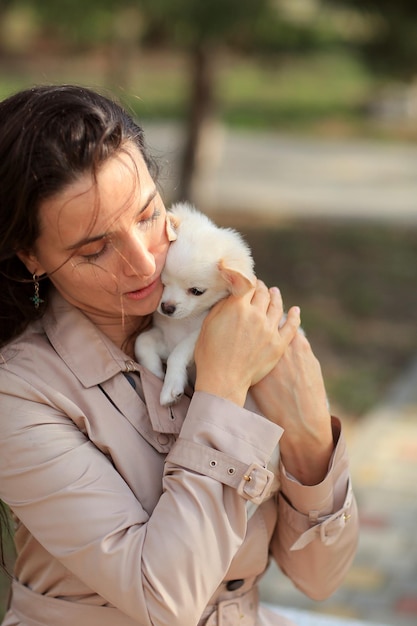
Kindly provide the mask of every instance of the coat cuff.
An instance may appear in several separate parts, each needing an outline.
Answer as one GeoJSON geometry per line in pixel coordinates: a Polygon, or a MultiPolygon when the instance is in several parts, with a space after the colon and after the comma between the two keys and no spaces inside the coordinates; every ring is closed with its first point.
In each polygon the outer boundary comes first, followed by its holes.
{"type": "MultiPolygon", "coordinates": [[[[298,550],[302,549],[317,538],[325,545],[329,546],[335,543],[341,535],[346,525],[352,517],[352,511],[354,504],[353,492],[350,479],[348,479],[348,483],[346,495],[342,508],[331,515],[315,516],[309,519],[311,526],[300,535],[296,542],[291,546],[291,550],[298,550]]],[[[300,528],[303,528],[303,523],[300,528]]]]}
{"type": "Polygon", "coordinates": [[[255,412],[249,411],[225,399],[203,392],[196,392],[193,397],[179,437],[167,457],[168,462],[213,478],[224,484],[236,489],[243,498],[259,504],[270,496],[277,485],[274,474],[266,468],[282,434],[283,430],[255,412]]]}

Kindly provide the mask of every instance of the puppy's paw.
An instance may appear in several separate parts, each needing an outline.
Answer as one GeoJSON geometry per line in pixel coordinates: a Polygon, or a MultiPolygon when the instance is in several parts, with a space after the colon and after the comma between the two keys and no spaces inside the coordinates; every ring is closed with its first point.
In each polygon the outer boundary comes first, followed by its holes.
{"type": "Polygon", "coordinates": [[[176,383],[168,384],[165,380],[160,396],[160,404],[163,406],[170,406],[178,402],[184,393],[184,385],[176,383]]]}

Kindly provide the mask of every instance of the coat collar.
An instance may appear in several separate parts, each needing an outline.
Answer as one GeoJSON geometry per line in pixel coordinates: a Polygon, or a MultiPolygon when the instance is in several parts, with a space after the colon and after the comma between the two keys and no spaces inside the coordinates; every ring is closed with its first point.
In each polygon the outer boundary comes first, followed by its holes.
{"type": "Polygon", "coordinates": [[[55,350],[81,383],[87,388],[100,384],[111,378],[119,372],[134,371],[134,362],[108,338],[78,309],[66,301],[57,291],[53,290],[50,297],[47,310],[42,320],[44,331],[55,350]]]}
{"type": "Polygon", "coordinates": [[[157,377],[130,358],[105,335],[78,309],[66,301],[55,289],[51,294],[47,310],[42,320],[42,324],[49,341],[58,355],[85,388],[100,386],[118,408],[128,419],[137,421],[135,405],[128,398],[132,395],[126,392],[127,387],[115,384],[116,374],[137,372],[140,377],[140,391],[146,405],[153,431],[170,435],[178,435],[188,408],[191,394],[183,396],[179,403],[169,408],[161,406],[159,399],[162,381],[157,377]]]}

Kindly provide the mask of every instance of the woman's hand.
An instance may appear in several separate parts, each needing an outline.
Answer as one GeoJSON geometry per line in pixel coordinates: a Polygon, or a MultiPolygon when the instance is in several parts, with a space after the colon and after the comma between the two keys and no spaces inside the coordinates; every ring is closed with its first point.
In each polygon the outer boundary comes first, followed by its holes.
{"type": "Polygon", "coordinates": [[[323,379],[319,362],[314,355],[307,339],[302,333],[298,332],[270,373],[252,387],[251,392],[259,408],[268,419],[281,426],[285,430],[280,443],[281,456],[286,470],[303,484],[308,485],[318,484],[326,476],[330,458],[334,448],[331,423],[323,379]]]}
{"type": "Polygon", "coordinates": [[[289,311],[284,325],[278,330],[279,322],[283,314],[283,307],[280,293],[277,288],[268,289],[263,282],[258,280],[255,287],[243,296],[231,296],[219,302],[211,311],[205,320],[195,350],[195,359],[197,372],[195,390],[204,391],[232,400],[243,407],[248,389],[266,376],[274,368],[295,335],[299,324],[299,309],[295,307],[289,311]]]}

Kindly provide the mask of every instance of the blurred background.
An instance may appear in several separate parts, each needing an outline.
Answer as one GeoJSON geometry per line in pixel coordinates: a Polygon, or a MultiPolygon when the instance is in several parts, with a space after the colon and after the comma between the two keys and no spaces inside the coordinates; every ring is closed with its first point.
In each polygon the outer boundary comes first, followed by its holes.
{"type": "MultiPolygon", "coordinates": [[[[236,227],[244,233],[253,250],[258,275],[269,284],[280,286],[286,306],[300,304],[303,325],[322,364],[333,412],[341,416],[354,443],[365,422],[414,363],[417,345],[417,5],[414,0],[97,0],[0,0],[0,98],[35,84],[70,83],[86,85],[119,99],[143,124],[150,149],[160,163],[160,185],[166,203],[188,199],[221,224],[236,227]]],[[[391,624],[417,623],[417,568],[406,570],[415,587],[407,591],[412,607],[391,624]]],[[[381,609],[375,613],[368,607],[357,608],[352,614],[371,618],[386,614],[382,600],[388,581],[378,578],[373,604],[381,609]]],[[[0,588],[4,604],[8,580],[3,576],[0,588]]],[[[366,575],[355,582],[367,594],[366,575]]],[[[348,613],[346,607],[330,606],[330,611],[348,613]]],[[[409,460],[416,462],[417,450],[411,451],[409,460]]],[[[417,551],[414,543],[412,557],[415,564],[417,551]]]]}

